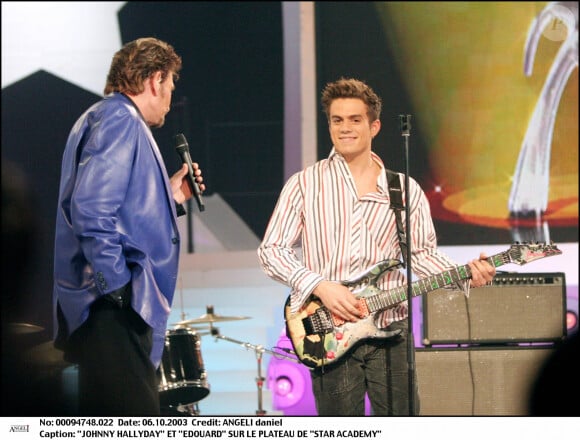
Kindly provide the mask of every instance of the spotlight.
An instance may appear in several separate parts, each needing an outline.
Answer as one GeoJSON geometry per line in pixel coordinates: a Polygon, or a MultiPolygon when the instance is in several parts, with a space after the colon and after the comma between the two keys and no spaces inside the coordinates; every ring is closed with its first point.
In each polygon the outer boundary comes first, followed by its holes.
{"type": "Polygon", "coordinates": [[[286,376],[281,376],[277,378],[276,377],[276,381],[274,389],[275,393],[280,396],[283,397],[287,396],[292,390],[293,386],[291,380],[286,376]]]}
{"type": "Polygon", "coordinates": [[[566,314],[566,327],[568,334],[569,334],[577,329],[578,325],[578,316],[574,311],[570,310],[568,310],[566,314]]]}

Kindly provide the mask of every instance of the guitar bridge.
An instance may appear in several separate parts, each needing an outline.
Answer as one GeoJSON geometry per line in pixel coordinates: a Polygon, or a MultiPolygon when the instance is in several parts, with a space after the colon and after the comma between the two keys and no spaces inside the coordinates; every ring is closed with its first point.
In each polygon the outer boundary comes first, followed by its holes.
{"type": "Polygon", "coordinates": [[[307,317],[302,319],[303,326],[307,335],[324,334],[330,333],[334,327],[332,321],[332,315],[326,308],[320,307],[311,315],[307,317]]]}

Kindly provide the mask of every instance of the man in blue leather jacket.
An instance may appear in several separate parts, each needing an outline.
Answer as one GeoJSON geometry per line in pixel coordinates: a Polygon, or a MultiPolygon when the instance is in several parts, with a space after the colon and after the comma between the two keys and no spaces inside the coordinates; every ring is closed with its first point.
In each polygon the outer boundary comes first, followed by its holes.
{"type": "MultiPolygon", "coordinates": [[[[181,204],[193,195],[185,177],[189,170],[186,164],[170,178],[150,128],[164,125],[182,62],[171,45],[154,38],[141,38],[127,44],[114,55],[107,79],[104,98],[92,106],[77,120],[70,133],[63,156],[56,225],[54,263],[54,282],[55,346],[64,350],[66,359],[79,365],[79,411],[81,415],[131,416],[160,414],[157,371],[162,355],[167,324],[177,279],[180,244],[177,217],[185,211],[181,204]]],[[[195,176],[202,192],[205,188],[199,166],[194,164],[195,176]]]]}

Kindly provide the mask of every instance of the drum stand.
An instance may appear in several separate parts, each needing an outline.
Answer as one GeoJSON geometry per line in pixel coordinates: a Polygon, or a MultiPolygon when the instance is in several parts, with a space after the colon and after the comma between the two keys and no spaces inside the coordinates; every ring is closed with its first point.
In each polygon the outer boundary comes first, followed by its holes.
{"type": "Polygon", "coordinates": [[[181,405],[178,407],[178,411],[190,416],[196,416],[200,415],[199,405],[198,401],[193,403],[185,404],[186,405],[181,405]]]}
{"type": "Polygon", "coordinates": [[[289,359],[294,360],[296,359],[289,356],[266,349],[261,345],[254,345],[248,342],[244,342],[221,335],[218,329],[212,326],[211,333],[216,339],[223,339],[240,345],[248,349],[252,349],[256,353],[257,367],[257,375],[256,380],[258,396],[258,408],[255,414],[261,416],[266,415],[266,411],[262,407],[263,400],[262,395],[263,386],[265,378],[262,375],[262,363],[263,353],[266,352],[273,355],[286,357],[289,359]]]}

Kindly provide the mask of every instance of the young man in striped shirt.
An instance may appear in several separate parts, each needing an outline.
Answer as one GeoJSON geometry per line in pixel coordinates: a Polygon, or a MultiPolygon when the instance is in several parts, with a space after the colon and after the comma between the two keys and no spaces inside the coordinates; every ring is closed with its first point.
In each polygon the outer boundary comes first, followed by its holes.
{"type": "MultiPolygon", "coordinates": [[[[313,298],[317,298],[333,316],[350,323],[358,323],[363,316],[357,298],[341,281],[352,279],[379,262],[390,259],[402,260],[394,210],[391,206],[384,163],[372,150],[372,141],[380,129],[381,100],[369,86],[361,80],[342,78],[326,85],[322,93],[322,106],[327,116],[329,131],[333,146],[329,156],[290,177],[283,188],[258,251],[258,256],[263,269],[268,276],[291,287],[288,309],[291,314],[300,312],[313,298]]],[[[362,338],[338,359],[331,359],[332,351],[323,341],[318,353],[324,359],[333,361],[311,369],[313,391],[319,415],[365,415],[364,400],[367,392],[374,415],[419,415],[419,401],[416,385],[414,391],[414,410],[410,409],[407,352],[407,338],[413,338],[407,329],[408,303],[403,301],[397,305],[378,312],[374,318],[374,325],[380,329],[386,329],[392,337],[378,338],[362,338]]],[[[437,250],[436,235],[427,198],[415,180],[409,178],[410,213],[411,265],[415,274],[421,278],[455,268],[457,264],[437,250]]],[[[468,263],[472,279],[457,282],[455,286],[467,294],[469,288],[483,286],[494,278],[495,268],[486,261],[486,255],[482,255],[468,263]]],[[[406,284],[406,277],[402,270],[388,270],[376,283],[382,291],[406,284]]],[[[304,344],[316,345],[317,335],[304,337],[304,344]]],[[[401,174],[401,185],[405,201],[404,179],[401,174]]],[[[336,340],[336,345],[346,342],[336,340]]]]}

